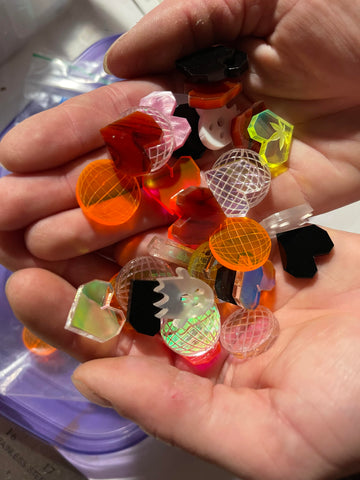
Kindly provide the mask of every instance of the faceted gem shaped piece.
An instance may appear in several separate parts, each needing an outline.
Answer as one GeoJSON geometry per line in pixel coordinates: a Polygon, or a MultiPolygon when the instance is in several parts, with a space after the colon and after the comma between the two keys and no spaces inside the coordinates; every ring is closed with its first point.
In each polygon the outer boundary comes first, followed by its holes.
{"type": "Polygon", "coordinates": [[[260,157],[257,153],[247,149],[233,149],[220,156],[211,169],[206,172],[205,176],[208,186],[227,217],[234,217],[245,216],[250,208],[256,205],[262,201],[269,191],[271,180],[271,174],[269,169],[262,161],[260,157]]]}
{"type": "Polygon", "coordinates": [[[205,282],[213,288],[215,287],[215,282],[217,274],[217,270],[223,266],[215,259],[212,253],[209,246],[209,242],[207,240],[197,248],[194,252],[190,259],[188,270],[191,276],[199,278],[205,282]]]}
{"type": "Polygon", "coordinates": [[[166,276],[173,276],[173,271],[167,263],[161,259],[150,256],[141,256],[133,259],[124,265],[117,276],[115,283],[115,292],[117,300],[122,308],[126,311],[128,306],[128,301],[130,289],[130,284],[131,280],[155,280],[159,277],[166,276]]]}
{"type": "Polygon", "coordinates": [[[225,216],[219,205],[212,194],[209,189],[202,187],[189,187],[179,193],[176,197],[176,206],[175,213],[181,217],[171,225],[168,230],[169,237],[174,239],[187,246],[194,248],[207,241],[209,237],[224,220],[225,216]]]}
{"type": "Polygon", "coordinates": [[[200,109],[197,110],[200,117],[199,124],[199,137],[202,143],[210,150],[219,150],[230,144],[232,140],[230,130],[232,121],[238,112],[236,105],[229,107],[226,105],[222,107],[210,110],[200,109]]]}
{"type": "Polygon", "coordinates": [[[214,305],[214,297],[213,290],[204,282],[197,278],[191,277],[186,269],[179,267],[175,269],[177,276],[162,278],[158,280],[159,285],[155,287],[154,291],[161,294],[161,298],[154,305],[162,309],[155,315],[159,318],[174,319],[174,323],[178,328],[182,328],[188,320],[193,317],[198,317],[202,315],[214,305]]]}
{"type": "Polygon", "coordinates": [[[48,356],[55,352],[56,348],[48,344],[36,336],[29,330],[24,326],[22,333],[22,339],[25,346],[30,352],[36,355],[41,356],[48,356]]]}
{"type": "Polygon", "coordinates": [[[222,265],[230,269],[240,271],[251,271],[263,265],[269,257],[271,248],[271,240],[265,229],[254,220],[246,217],[236,217],[232,218],[228,218],[209,239],[209,245],[213,255],[222,265]]]}
{"type": "Polygon", "coordinates": [[[220,333],[220,313],[215,305],[201,316],[189,318],[183,326],[179,328],[172,320],[162,320],[160,333],[166,345],[172,350],[178,354],[185,357],[193,357],[203,355],[214,348],[219,339],[220,333]]]}
{"type": "Polygon", "coordinates": [[[201,141],[198,132],[199,119],[199,115],[195,109],[191,107],[187,104],[182,104],[176,107],[174,114],[176,116],[186,118],[191,127],[191,131],[186,141],[183,146],[175,150],[173,154],[174,158],[179,158],[182,156],[191,156],[195,160],[200,158],[206,150],[206,148],[201,141]]]}
{"type": "Polygon", "coordinates": [[[234,147],[241,148],[249,149],[255,151],[259,153],[261,145],[259,142],[257,142],[251,138],[248,131],[248,127],[252,117],[257,114],[261,112],[266,108],[263,102],[259,101],[254,104],[239,115],[233,118],[231,126],[231,135],[234,147]]]}
{"type": "Polygon", "coordinates": [[[259,152],[264,161],[268,164],[270,168],[274,168],[284,163],[288,160],[291,143],[292,139],[293,125],[288,122],[273,112],[267,109],[252,117],[248,127],[249,136],[253,139],[261,143],[261,147],[259,152]]]}
{"type": "Polygon", "coordinates": [[[83,169],[78,179],[76,187],[76,195],[78,203],[86,217],[97,224],[103,226],[116,226],[124,223],[131,218],[136,211],[140,203],[141,195],[139,183],[135,178],[122,173],[117,170],[113,161],[109,159],[101,159],[92,162],[83,169]]]}
{"type": "Polygon", "coordinates": [[[129,114],[100,130],[106,145],[118,170],[132,176],[138,176],[150,172],[152,166],[151,161],[147,153],[147,149],[160,143],[162,136],[162,130],[151,115],[138,111],[129,114]]]}
{"type": "Polygon", "coordinates": [[[165,165],[171,156],[174,149],[175,142],[172,128],[168,119],[160,112],[152,108],[144,106],[140,106],[126,111],[120,119],[113,123],[101,129],[100,131],[116,165],[117,169],[133,176],[139,176],[158,169],[165,165]]]}
{"type": "Polygon", "coordinates": [[[260,223],[267,231],[271,238],[275,238],[277,234],[283,232],[294,229],[303,225],[304,225],[313,214],[313,210],[310,204],[305,203],[294,207],[281,211],[264,218],[260,223]]]}
{"type": "Polygon", "coordinates": [[[127,312],[127,320],[137,332],[147,335],[152,336],[160,331],[160,321],[157,315],[159,314],[160,309],[154,305],[158,301],[162,299],[162,295],[155,292],[155,290],[159,285],[158,281],[154,280],[130,280],[130,290],[128,307],[127,312]]]}
{"type": "Polygon", "coordinates": [[[269,309],[263,306],[259,306],[253,310],[248,310],[244,308],[240,308],[227,317],[222,326],[220,338],[222,346],[234,356],[244,359],[256,356],[268,350],[278,336],[280,328],[277,319],[269,309]]]}
{"type": "Polygon", "coordinates": [[[235,78],[241,75],[248,67],[247,56],[245,52],[240,51],[221,45],[200,50],[192,54],[182,58],[176,61],[176,67],[181,71],[193,82],[214,82],[222,80],[226,78],[235,78]]]}
{"type": "Polygon", "coordinates": [[[323,229],[315,225],[309,225],[299,228],[277,234],[277,238],[279,246],[283,267],[285,271],[298,278],[312,278],[318,270],[314,258],[315,256],[329,254],[334,245],[328,233],[323,229]]]}
{"type": "Polygon", "coordinates": [[[185,189],[191,186],[195,186],[200,185],[201,180],[200,175],[200,169],[191,157],[182,157],[177,160],[173,166],[166,165],[161,169],[156,172],[144,176],[143,181],[143,188],[156,200],[171,213],[174,214],[176,209],[176,194],[185,189]]]}
{"type": "Polygon", "coordinates": [[[188,102],[191,107],[199,109],[217,109],[222,107],[235,98],[242,90],[242,84],[238,82],[234,82],[227,80],[221,82],[205,84],[196,84],[188,85],[189,90],[188,95],[188,102]]]}
{"type": "Polygon", "coordinates": [[[155,91],[140,99],[140,106],[146,106],[156,110],[163,114],[168,120],[171,126],[174,138],[174,150],[183,146],[191,131],[191,127],[187,119],[177,116],[173,116],[176,106],[176,100],[174,94],[170,91],[155,91]]]}
{"type": "Polygon", "coordinates": [[[99,280],[94,280],[79,287],[76,294],[74,301],[68,315],[65,328],[73,332],[102,343],[118,335],[125,321],[125,317],[121,311],[113,309],[110,305],[111,299],[114,293],[111,283],[99,280]],[[118,320],[118,316],[123,319],[120,324],[118,320]]]}
{"type": "Polygon", "coordinates": [[[166,239],[160,236],[154,235],[151,240],[147,246],[147,248],[149,255],[159,258],[168,262],[173,263],[179,266],[186,267],[188,266],[191,257],[194,252],[194,250],[183,245],[170,239],[166,239]]]}

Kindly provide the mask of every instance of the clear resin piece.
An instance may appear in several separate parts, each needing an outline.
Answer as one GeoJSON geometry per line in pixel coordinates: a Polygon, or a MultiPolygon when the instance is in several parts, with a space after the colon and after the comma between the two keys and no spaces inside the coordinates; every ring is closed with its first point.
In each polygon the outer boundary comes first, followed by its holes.
{"type": "Polygon", "coordinates": [[[234,217],[245,216],[250,208],[256,205],[262,201],[269,191],[271,180],[271,174],[269,169],[264,163],[261,158],[256,152],[246,149],[233,149],[220,156],[213,166],[211,170],[205,172],[205,177],[209,188],[218,202],[227,217],[234,217]]]}
{"type": "Polygon", "coordinates": [[[99,342],[102,343],[118,335],[125,321],[125,317],[122,311],[111,306],[110,304],[114,291],[111,283],[100,280],[94,280],[78,287],[77,292],[66,322],[65,329],[99,342]]]}
{"type": "Polygon", "coordinates": [[[270,347],[277,337],[279,333],[279,325],[277,319],[269,309],[261,305],[254,310],[249,310],[242,308],[232,313],[225,321],[222,325],[220,339],[222,346],[233,355],[238,357],[244,359],[258,355],[264,352],[270,347]]]}
{"type": "Polygon", "coordinates": [[[115,282],[115,294],[120,306],[126,311],[128,307],[128,303],[131,280],[155,280],[161,277],[168,277],[173,276],[174,273],[171,267],[164,261],[159,258],[148,256],[141,256],[134,259],[125,264],[123,268],[120,271],[115,282]]]}
{"type": "Polygon", "coordinates": [[[260,223],[266,230],[271,238],[275,238],[277,234],[297,228],[305,224],[309,218],[313,216],[313,210],[310,204],[306,203],[281,211],[264,218],[260,223]]]}
{"type": "Polygon", "coordinates": [[[202,355],[213,349],[219,339],[220,333],[220,315],[216,306],[213,307],[200,316],[190,318],[180,329],[173,320],[162,320],[160,333],[164,341],[169,348],[178,354],[185,357],[193,357],[202,355]]]}
{"type": "Polygon", "coordinates": [[[191,257],[194,252],[194,250],[183,245],[170,239],[165,238],[155,235],[154,235],[147,247],[148,251],[150,255],[161,259],[168,262],[173,263],[179,266],[186,267],[188,266],[191,257]]]}

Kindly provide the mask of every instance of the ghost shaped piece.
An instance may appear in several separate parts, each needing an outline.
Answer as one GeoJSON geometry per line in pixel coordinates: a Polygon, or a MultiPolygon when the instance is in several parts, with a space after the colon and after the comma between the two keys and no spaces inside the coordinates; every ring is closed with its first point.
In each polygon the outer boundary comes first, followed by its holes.
{"type": "Polygon", "coordinates": [[[257,153],[247,149],[233,149],[220,156],[211,169],[204,173],[208,186],[227,217],[238,217],[245,216],[250,208],[256,205],[262,201],[269,191],[271,180],[271,174],[269,169],[263,162],[257,153]]]}
{"type": "Polygon", "coordinates": [[[199,114],[199,137],[204,146],[211,150],[219,150],[230,144],[232,140],[231,133],[231,123],[238,113],[237,107],[235,104],[230,107],[225,105],[220,108],[210,109],[211,110],[197,109],[197,113],[199,114]]]}
{"type": "Polygon", "coordinates": [[[201,316],[214,305],[214,295],[213,291],[209,285],[199,279],[190,276],[187,270],[179,266],[176,270],[177,277],[158,278],[159,286],[154,288],[154,292],[161,293],[163,298],[153,304],[162,310],[155,315],[159,318],[175,319],[177,328],[182,328],[187,321],[191,318],[201,316]]]}

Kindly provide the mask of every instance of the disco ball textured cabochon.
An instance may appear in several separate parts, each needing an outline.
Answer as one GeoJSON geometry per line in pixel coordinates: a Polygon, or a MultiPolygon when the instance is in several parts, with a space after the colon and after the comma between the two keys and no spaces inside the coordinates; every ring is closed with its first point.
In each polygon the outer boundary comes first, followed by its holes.
{"type": "Polygon", "coordinates": [[[78,179],[76,189],[76,194],[79,205],[83,211],[87,218],[99,224],[113,226],[122,224],[132,217],[139,205],[141,196],[139,184],[136,178],[123,174],[117,171],[112,160],[108,159],[101,159],[90,163],[83,169],[78,179]]]}
{"type": "Polygon", "coordinates": [[[232,354],[241,358],[246,358],[258,355],[268,349],[279,334],[279,325],[277,320],[271,311],[262,305],[253,310],[249,310],[242,308],[235,311],[226,319],[221,328],[220,340],[223,347],[232,354]]]}
{"type": "Polygon", "coordinates": [[[185,356],[193,356],[202,355],[210,350],[215,346],[219,339],[220,333],[220,313],[215,305],[204,314],[200,316],[191,318],[187,321],[183,327],[177,328],[172,321],[162,320],[160,333],[164,341],[169,348],[180,355],[185,356]]]}
{"type": "Polygon", "coordinates": [[[263,265],[269,257],[271,248],[271,240],[265,229],[259,223],[247,217],[237,217],[235,218],[227,218],[219,228],[209,239],[209,245],[213,255],[221,264],[230,269],[240,271],[251,271],[263,265]]]}
{"type": "Polygon", "coordinates": [[[264,163],[259,154],[251,150],[238,148],[229,151],[220,156],[206,176],[210,190],[218,201],[222,207],[227,216],[243,216],[244,206],[241,204],[247,204],[249,209],[261,202],[269,191],[271,180],[271,174],[269,168],[264,163]],[[236,211],[241,212],[237,215],[236,211]]]}
{"type": "Polygon", "coordinates": [[[174,273],[170,266],[164,261],[158,258],[150,256],[142,256],[133,259],[125,265],[120,271],[115,282],[115,292],[116,298],[122,308],[127,310],[130,287],[131,280],[155,280],[160,277],[169,277],[174,275],[174,273]]]}

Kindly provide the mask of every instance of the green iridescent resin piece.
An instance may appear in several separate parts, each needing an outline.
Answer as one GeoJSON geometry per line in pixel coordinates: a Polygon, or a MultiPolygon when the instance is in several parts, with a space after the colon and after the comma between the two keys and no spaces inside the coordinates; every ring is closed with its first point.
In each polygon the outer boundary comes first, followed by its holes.
{"type": "Polygon", "coordinates": [[[220,313],[215,305],[211,309],[207,310],[204,314],[197,317],[189,318],[182,328],[178,328],[176,320],[162,320],[160,333],[164,341],[169,348],[181,356],[197,356],[202,355],[210,350],[215,346],[219,339],[221,326],[220,321],[220,313]]]}
{"type": "Polygon", "coordinates": [[[74,301],[68,315],[65,329],[99,342],[102,343],[118,335],[125,321],[125,317],[122,311],[110,306],[110,304],[114,291],[111,283],[99,280],[94,280],[90,282],[80,286],[77,291],[74,301]]]}
{"type": "Polygon", "coordinates": [[[267,163],[270,168],[275,168],[284,163],[288,160],[291,143],[292,139],[293,125],[288,122],[273,112],[267,109],[253,116],[248,127],[249,136],[254,140],[258,141],[261,145],[259,153],[263,160],[267,163]]]}

